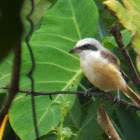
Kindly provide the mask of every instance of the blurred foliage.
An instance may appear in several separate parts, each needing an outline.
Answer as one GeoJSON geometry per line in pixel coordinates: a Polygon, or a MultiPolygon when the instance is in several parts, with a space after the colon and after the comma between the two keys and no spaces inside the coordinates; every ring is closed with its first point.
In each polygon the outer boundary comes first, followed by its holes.
{"type": "MultiPolygon", "coordinates": [[[[86,90],[92,86],[83,75],[79,66],[79,57],[76,55],[70,55],[68,52],[75,44],[79,39],[87,37],[94,37],[101,41],[104,46],[109,49],[118,57],[121,62],[121,67],[129,77],[129,71],[126,65],[123,57],[113,38],[108,31],[112,24],[117,23],[117,19],[106,9],[102,3],[104,0],[59,0],[35,0],[35,10],[32,19],[35,25],[35,29],[30,41],[35,57],[36,67],[34,74],[35,84],[35,90],[47,92],[47,91],[70,90],[86,90]]],[[[58,139],[69,140],[105,140],[109,139],[107,136],[97,123],[97,110],[101,102],[100,98],[87,97],[72,95],[63,95],[59,94],[51,97],[54,99],[52,100],[47,96],[39,96],[35,97],[36,101],[36,108],[38,125],[40,137],[40,140],[54,140],[58,139]]],[[[7,123],[3,138],[6,139],[9,137],[15,140],[21,139],[25,140],[30,139],[30,140],[35,139],[35,136],[33,123],[31,103],[31,98],[23,93],[19,93],[15,99],[9,113],[10,124],[8,121],[7,123]]],[[[133,109],[126,110],[124,106],[120,105],[114,105],[110,108],[111,102],[105,100],[104,104],[106,111],[114,127],[122,140],[133,140],[131,139],[139,140],[140,136],[139,134],[140,130],[140,113],[135,113],[133,109]]],[[[26,75],[31,66],[31,62],[29,53],[26,44],[23,39],[22,46],[22,62],[21,73],[20,88],[23,89],[30,90],[30,82],[26,75]]],[[[6,86],[9,84],[12,64],[12,56],[9,56],[0,66],[0,86],[6,86]]],[[[124,43],[130,54],[134,63],[136,60],[136,54],[131,46],[131,35],[129,31],[120,25],[120,27],[124,43]]],[[[22,13],[22,17],[25,29],[24,38],[29,30],[29,24],[25,19],[31,8],[30,1],[25,0],[22,13]]],[[[0,105],[2,105],[6,94],[1,89],[0,100],[0,105]]],[[[122,93],[121,98],[128,100],[122,93]]],[[[135,89],[132,83],[130,83],[133,89],[135,89]]],[[[10,30],[16,31],[14,28],[10,30]]],[[[117,93],[113,92],[114,96],[117,93]]],[[[123,4],[121,0],[119,1],[123,4]]]]}
{"type": "MultiPolygon", "coordinates": [[[[140,55],[140,45],[139,47],[140,41],[140,26],[139,22],[140,18],[140,8],[139,10],[140,5],[140,1],[138,0],[132,1],[134,0],[122,0],[123,2],[123,6],[120,2],[116,1],[108,0],[104,2],[104,6],[105,4],[111,12],[112,11],[114,14],[118,19],[121,24],[132,33],[133,36],[132,41],[133,47],[137,54],[140,55]]],[[[140,61],[136,62],[139,63],[139,62],[140,61]]],[[[138,58],[137,60],[139,60],[138,58]]],[[[138,67],[139,69],[139,66],[138,67]]]]}
{"type": "MultiPolygon", "coordinates": [[[[113,36],[108,36],[104,37],[104,38],[102,42],[103,45],[108,49],[114,49],[112,48],[118,47],[116,42],[115,41],[113,36]]],[[[131,40],[131,33],[126,29],[125,29],[121,31],[123,41],[124,45],[124,46],[128,46],[131,40]]]]}
{"type": "Polygon", "coordinates": [[[23,0],[19,1],[20,0],[15,0],[13,5],[13,1],[7,0],[3,1],[0,1],[0,62],[5,58],[12,49],[12,48],[17,47],[17,44],[19,44],[23,30],[22,21],[21,23],[20,14],[23,3],[23,0]]]}

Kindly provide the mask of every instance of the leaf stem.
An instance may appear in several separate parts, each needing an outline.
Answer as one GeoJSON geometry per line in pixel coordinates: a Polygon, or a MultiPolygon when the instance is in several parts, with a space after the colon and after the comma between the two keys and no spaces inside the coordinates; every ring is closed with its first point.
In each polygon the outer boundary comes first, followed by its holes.
{"type": "Polygon", "coordinates": [[[87,90],[86,87],[85,87],[80,83],[79,82],[79,87],[85,91],[87,90]]]}

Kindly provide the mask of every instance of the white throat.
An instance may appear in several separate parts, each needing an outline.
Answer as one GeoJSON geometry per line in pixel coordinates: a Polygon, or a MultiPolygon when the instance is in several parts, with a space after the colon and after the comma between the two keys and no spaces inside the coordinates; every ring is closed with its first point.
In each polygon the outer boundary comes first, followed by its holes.
{"type": "Polygon", "coordinates": [[[87,50],[80,52],[80,59],[82,63],[87,63],[91,61],[93,62],[94,61],[101,60],[102,62],[103,59],[101,55],[100,50],[96,51],[87,50]]]}

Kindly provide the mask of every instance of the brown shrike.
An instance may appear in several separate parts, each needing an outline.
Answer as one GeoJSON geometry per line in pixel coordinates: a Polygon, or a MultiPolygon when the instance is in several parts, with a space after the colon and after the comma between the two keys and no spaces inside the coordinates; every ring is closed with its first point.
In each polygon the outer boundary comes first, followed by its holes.
{"type": "Polygon", "coordinates": [[[105,91],[105,92],[114,90],[118,90],[118,96],[119,94],[119,90],[121,90],[126,96],[130,98],[138,105],[140,105],[140,98],[135,92],[130,89],[123,77],[123,74],[120,68],[120,62],[118,58],[110,51],[103,47],[96,39],[90,38],[86,38],[77,42],[76,46],[72,49],[71,48],[70,53],[78,53],[80,56],[80,62],[81,68],[84,74],[87,78],[93,85],[101,90],[105,91]]]}

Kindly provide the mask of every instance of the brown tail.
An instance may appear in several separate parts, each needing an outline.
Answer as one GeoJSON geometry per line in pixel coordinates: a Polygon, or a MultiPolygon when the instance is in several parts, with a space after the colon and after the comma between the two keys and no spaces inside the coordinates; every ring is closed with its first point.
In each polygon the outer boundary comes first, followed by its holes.
{"type": "Polygon", "coordinates": [[[129,88],[128,84],[125,90],[123,90],[123,93],[129,98],[136,104],[139,106],[140,106],[140,97],[130,88],[129,88]]]}

